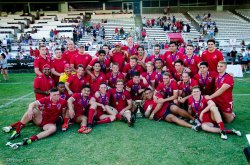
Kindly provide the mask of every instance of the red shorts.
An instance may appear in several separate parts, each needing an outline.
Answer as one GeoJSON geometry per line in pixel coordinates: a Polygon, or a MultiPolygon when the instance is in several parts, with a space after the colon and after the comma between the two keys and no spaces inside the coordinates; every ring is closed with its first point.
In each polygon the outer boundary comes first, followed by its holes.
{"type": "Polygon", "coordinates": [[[105,114],[106,114],[101,107],[98,107],[97,110],[97,114],[96,112],[95,118],[98,120],[100,120],[100,117],[105,114]]]}
{"type": "Polygon", "coordinates": [[[226,113],[232,113],[233,107],[233,102],[228,102],[224,101],[226,102],[219,101],[216,99],[212,99],[215,103],[219,110],[220,111],[226,113]]]}
{"type": "Polygon", "coordinates": [[[43,118],[41,123],[40,126],[41,127],[45,126],[47,124],[55,124],[55,122],[50,121],[43,118]]]}
{"type": "Polygon", "coordinates": [[[202,121],[200,122],[205,123],[211,123],[216,124],[216,122],[212,120],[211,116],[211,112],[209,111],[205,113],[204,112],[202,119],[202,121]]]}

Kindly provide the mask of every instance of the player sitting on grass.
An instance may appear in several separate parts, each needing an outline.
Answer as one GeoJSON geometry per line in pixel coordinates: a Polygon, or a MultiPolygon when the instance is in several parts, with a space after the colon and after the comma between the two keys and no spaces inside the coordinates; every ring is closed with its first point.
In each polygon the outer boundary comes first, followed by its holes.
{"type": "MultiPolygon", "coordinates": [[[[74,120],[74,122],[79,123],[80,123],[80,128],[77,132],[82,133],[86,134],[91,132],[92,131],[93,123],[93,118],[96,111],[95,110],[90,104],[90,102],[91,104],[93,99],[90,95],[90,86],[88,85],[83,85],[81,92],[82,93],[74,93],[68,100],[68,106],[69,110],[67,112],[69,113],[65,115],[67,116],[67,117],[74,120]]],[[[64,123],[62,127],[62,131],[66,131],[68,128],[68,120],[64,120],[64,123]]]]}
{"type": "Polygon", "coordinates": [[[205,131],[215,133],[220,133],[223,140],[227,140],[227,134],[235,134],[239,136],[241,136],[241,132],[234,129],[230,130],[226,130],[224,126],[224,124],[221,118],[221,116],[215,104],[212,100],[208,100],[202,95],[199,87],[194,87],[192,90],[192,98],[191,96],[188,100],[189,108],[189,112],[195,114],[195,116],[199,118],[199,119],[202,123],[202,129],[205,131]]]}
{"type": "Polygon", "coordinates": [[[20,136],[21,130],[28,122],[32,121],[38,126],[42,127],[43,131],[36,135],[34,135],[29,138],[24,139],[23,145],[28,144],[29,144],[36,140],[41,139],[47,137],[56,132],[57,128],[56,125],[56,121],[57,123],[59,117],[62,113],[67,107],[67,102],[64,100],[60,98],[59,91],[54,88],[50,90],[50,95],[51,96],[40,99],[29,104],[29,105],[28,109],[24,115],[21,120],[11,125],[12,126],[4,127],[3,130],[8,133],[11,129],[15,128],[15,130],[12,135],[11,134],[10,140],[12,140],[20,136]],[[38,108],[42,106],[44,107],[43,111],[42,111],[38,108]]]}
{"type": "Polygon", "coordinates": [[[153,98],[153,92],[150,88],[146,88],[144,93],[145,95],[145,104],[144,102],[145,117],[149,117],[149,119],[159,120],[164,120],[171,123],[176,123],[176,124],[181,126],[190,128],[196,131],[198,131],[200,128],[200,123],[193,117],[184,110],[179,108],[179,107],[172,103],[168,102],[163,103],[159,103],[156,101],[158,100],[153,98]],[[185,117],[196,122],[196,125],[192,125],[184,120],[181,119],[176,116],[176,115],[185,117]]]}

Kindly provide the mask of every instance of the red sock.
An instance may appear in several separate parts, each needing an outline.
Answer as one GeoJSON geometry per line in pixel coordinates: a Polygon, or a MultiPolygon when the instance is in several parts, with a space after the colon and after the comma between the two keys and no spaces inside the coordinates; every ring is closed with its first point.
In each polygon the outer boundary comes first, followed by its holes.
{"type": "Polygon", "coordinates": [[[232,134],[232,130],[226,130],[224,131],[228,134],[232,134]]]}
{"type": "Polygon", "coordinates": [[[105,118],[103,119],[98,121],[97,124],[101,124],[110,123],[111,121],[111,119],[109,118],[105,118]]]}
{"type": "Polygon", "coordinates": [[[122,119],[122,115],[118,114],[116,114],[116,118],[117,120],[121,120],[122,119]]]}
{"type": "Polygon", "coordinates": [[[222,122],[218,122],[220,123],[217,123],[219,127],[221,130],[225,130],[224,123],[222,122]]]}
{"type": "Polygon", "coordinates": [[[12,128],[16,128],[21,122],[19,121],[17,122],[16,122],[10,125],[12,128]]]}
{"type": "Polygon", "coordinates": [[[95,114],[95,109],[90,108],[88,114],[88,124],[91,124],[92,126],[94,116],[95,114]]]}
{"type": "Polygon", "coordinates": [[[17,125],[16,130],[17,133],[19,133],[23,127],[26,127],[24,126],[26,125],[21,122],[20,121],[17,125]]]}
{"type": "Polygon", "coordinates": [[[69,118],[64,118],[64,123],[62,124],[68,124],[69,122],[69,118]]]}
{"type": "Polygon", "coordinates": [[[31,136],[30,138],[32,142],[38,140],[38,137],[35,135],[31,136]]]}

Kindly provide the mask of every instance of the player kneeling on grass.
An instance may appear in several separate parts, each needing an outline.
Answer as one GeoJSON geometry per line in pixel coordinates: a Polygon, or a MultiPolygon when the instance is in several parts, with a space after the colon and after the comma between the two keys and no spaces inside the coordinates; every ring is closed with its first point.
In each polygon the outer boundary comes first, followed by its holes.
{"type": "Polygon", "coordinates": [[[50,95],[51,96],[40,99],[29,104],[29,105],[28,109],[24,115],[21,120],[11,125],[12,126],[4,127],[3,130],[8,133],[11,129],[15,128],[15,130],[12,135],[11,134],[10,140],[12,140],[20,136],[21,130],[28,122],[33,121],[37,126],[41,126],[43,129],[43,131],[36,135],[34,135],[29,138],[24,139],[23,144],[29,144],[34,141],[47,137],[56,132],[57,129],[56,124],[60,115],[62,114],[62,111],[66,110],[67,106],[67,102],[64,100],[60,98],[59,91],[54,88],[50,90],[50,95]],[[39,107],[44,107],[42,112],[39,109],[39,107]]]}
{"type": "Polygon", "coordinates": [[[93,124],[93,120],[95,112],[96,112],[91,103],[93,103],[93,99],[90,95],[90,86],[88,85],[83,85],[81,92],[82,93],[74,93],[68,100],[68,113],[66,114],[67,118],[65,120],[64,118],[64,123],[62,127],[62,130],[65,131],[68,129],[68,118],[73,119],[74,122],[79,123],[80,123],[80,128],[77,132],[86,134],[91,132],[92,130],[93,124]]]}
{"type": "Polygon", "coordinates": [[[95,117],[96,121],[97,120],[96,124],[100,124],[109,123],[115,120],[117,112],[113,111],[109,105],[110,101],[110,96],[111,96],[109,91],[107,91],[107,85],[104,83],[102,83],[99,88],[99,91],[96,92],[93,98],[95,103],[93,104],[93,108],[97,110],[95,117]]]}
{"type": "Polygon", "coordinates": [[[171,123],[176,123],[176,124],[181,126],[190,128],[196,131],[198,131],[200,128],[200,124],[197,120],[194,122],[197,122],[196,125],[192,125],[184,120],[181,119],[176,116],[177,115],[185,117],[190,119],[191,120],[195,120],[194,117],[193,117],[184,110],[179,108],[179,107],[174,104],[169,102],[161,103],[157,103],[157,99],[156,101],[153,97],[153,92],[150,88],[146,88],[144,93],[145,95],[145,99],[146,99],[144,104],[145,116],[145,117],[149,117],[149,119],[162,120],[164,120],[171,123]]]}
{"type": "Polygon", "coordinates": [[[202,123],[202,129],[205,131],[215,133],[219,133],[221,134],[221,138],[225,140],[227,139],[227,133],[231,134],[235,134],[239,136],[241,136],[241,132],[234,129],[230,130],[225,129],[224,124],[221,118],[221,116],[215,104],[212,100],[208,100],[203,96],[201,94],[200,88],[198,87],[194,87],[192,90],[192,98],[191,96],[188,100],[189,109],[189,112],[195,114],[195,116],[199,118],[199,119],[202,123]]]}

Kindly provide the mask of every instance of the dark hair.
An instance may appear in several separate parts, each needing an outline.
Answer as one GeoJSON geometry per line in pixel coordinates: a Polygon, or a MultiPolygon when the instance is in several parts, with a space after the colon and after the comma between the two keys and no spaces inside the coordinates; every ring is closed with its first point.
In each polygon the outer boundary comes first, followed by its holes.
{"type": "Polygon", "coordinates": [[[50,88],[50,92],[57,92],[59,90],[56,88],[52,88],[51,90],[50,88]]]}
{"type": "Polygon", "coordinates": [[[188,46],[193,48],[194,46],[192,44],[189,44],[185,46],[188,47],[188,46]]]}
{"type": "Polygon", "coordinates": [[[84,66],[82,64],[78,64],[80,65],[77,65],[77,70],[79,68],[83,68],[84,70],[84,66]]]}
{"type": "Polygon", "coordinates": [[[169,44],[169,45],[174,44],[176,46],[178,46],[177,42],[171,41],[169,44]]]}
{"type": "Polygon", "coordinates": [[[134,72],[132,76],[132,77],[139,76],[140,76],[140,73],[138,72],[134,72]]]}
{"type": "Polygon", "coordinates": [[[158,44],[155,44],[154,47],[158,47],[160,48],[162,47],[158,44]]]}
{"type": "Polygon", "coordinates": [[[192,91],[195,89],[199,89],[200,91],[200,87],[199,86],[195,86],[191,88],[191,92],[192,91]]]}
{"type": "Polygon", "coordinates": [[[213,42],[215,45],[215,40],[213,39],[209,39],[208,41],[207,39],[207,45],[209,42],[213,42]]]}
{"type": "Polygon", "coordinates": [[[56,48],[55,51],[59,50],[60,51],[62,50],[60,48],[56,48]]]}
{"type": "Polygon", "coordinates": [[[200,62],[199,66],[204,65],[207,67],[208,67],[208,62],[204,61],[200,62]]]}
{"type": "Polygon", "coordinates": [[[139,48],[142,48],[144,51],[144,47],[142,46],[138,46],[137,48],[137,52],[139,48]]]}
{"type": "Polygon", "coordinates": [[[102,50],[102,49],[98,51],[98,55],[102,54],[106,54],[105,50],[102,50]]]}
{"type": "Polygon", "coordinates": [[[65,83],[63,82],[59,82],[55,85],[58,87],[60,85],[65,85],[65,83]]]}
{"type": "Polygon", "coordinates": [[[93,66],[96,64],[101,64],[99,63],[101,62],[97,61],[95,62],[94,62],[93,66]]]}
{"type": "Polygon", "coordinates": [[[104,46],[109,47],[107,44],[105,44],[101,47],[103,48],[104,46]]]}
{"type": "Polygon", "coordinates": [[[42,44],[40,45],[39,46],[39,50],[43,47],[47,48],[46,47],[46,45],[42,44]]]}
{"type": "Polygon", "coordinates": [[[88,88],[91,89],[90,85],[85,84],[85,85],[82,86],[82,89],[88,88]]]}
{"type": "Polygon", "coordinates": [[[112,65],[116,65],[119,66],[119,63],[115,62],[113,62],[112,65]]]}
{"type": "Polygon", "coordinates": [[[146,88],[144,91],[144,93],[147,91],[152,91],[151,88],[146,88]]]}
{"type": "Polygon", "coordinates": [[[184,62],[180,59],[179,59],[175,61],[174,64],[179,63],[182,65],[184,65],[184,62]]]}
{"type": "Polygon", "coordinates": [[[155,60],[156,61],[154,62],[159,61],[163,62],[164,61],[160,58],[156,58],[155,60]]]}
{"type": "Polygon", "coordinates": [[[1,55],[5,60],[6,56],[3,52],[1,55]]]}

